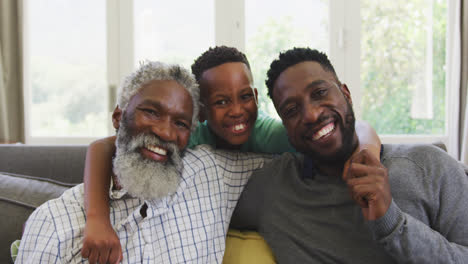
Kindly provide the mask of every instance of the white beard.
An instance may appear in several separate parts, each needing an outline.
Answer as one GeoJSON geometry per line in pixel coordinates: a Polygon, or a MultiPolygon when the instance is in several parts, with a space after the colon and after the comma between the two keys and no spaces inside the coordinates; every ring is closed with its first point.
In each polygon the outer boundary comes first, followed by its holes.
{"type": "Polygon", "coordinates": [[[158,200],[164,197],[175,193],[180,181],[180,173],[182,166],[182,160],[176,144],[163,142],[154,135],[145,134],[141,134],[131,137],[126,124],[126,120],[122,120],[117,136],[116,147],[116,155],[113,161],[113,169],[122,187],[132,196],[147,199],[154,199],[158,200]],[[162,163],[143,157],[140,152],[140,148],[147,145],[163,146],[168,149],[169,161],[162,163]]]}

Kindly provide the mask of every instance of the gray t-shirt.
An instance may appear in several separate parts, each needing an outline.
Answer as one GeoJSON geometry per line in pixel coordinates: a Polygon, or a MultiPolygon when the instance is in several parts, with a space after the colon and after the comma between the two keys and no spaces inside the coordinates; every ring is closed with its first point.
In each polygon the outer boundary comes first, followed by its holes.
{"type": "Polygon", "coordinates": [[[340,178],[331,178],[317,172],[311,177],[303,177],[304,157],[299,154],[286,153],[276,158],[262,169],[253,174],[242,195],[232,218],[232,226],[239,228],[251,228],[259,231],[271,247],[278,263],[468,263],[468,179],[459,163],[444,152],[430,145],[385,145],[381,161],[388,170],[393,201],[387,213],[376,221],[364,221],[360,208],[351,198],[345,182],[340,178]]]}

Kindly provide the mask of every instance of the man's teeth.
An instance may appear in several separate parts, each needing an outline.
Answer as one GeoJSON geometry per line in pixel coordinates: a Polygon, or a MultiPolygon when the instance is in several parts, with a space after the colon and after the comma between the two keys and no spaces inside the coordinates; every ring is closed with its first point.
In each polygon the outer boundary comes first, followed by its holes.
{"type": "Polygon", "coordinates": [[[245,124],[239,124],[234,126],[234,131],[239,131],[245,129],[245,124]]]}
{"type": "Polygon", "coordinates": [[[161,155],[166,156],[167,154],[167,150],[164,149],[156,146],[146,146],[146,148],[155,153],[161,155]]]}
{"type": "Polygon", "coordinates": [[[313,139],[313,140],[317,140],[330,133],[334,128],[334,123],[330,123],[314,134],[313,139]]]}

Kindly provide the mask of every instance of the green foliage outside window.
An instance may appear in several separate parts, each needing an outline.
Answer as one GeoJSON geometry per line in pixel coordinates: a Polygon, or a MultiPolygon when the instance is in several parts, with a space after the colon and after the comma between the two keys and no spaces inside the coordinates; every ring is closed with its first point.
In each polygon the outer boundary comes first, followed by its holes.
{"type": "MultiPolygon", "coordinates": [[[[364,120],[368,121],[376,130],[380,134],[444,134],[445,128],[446,105],[445,100],[445,45],[447,5],[445,0],[434,0],[433,4],[432,25],[433,39],[432,56],[432,95],[433,115],[432,119],[412,118],[410,110],[415,86],[425,82],[420,72],[424,72],[425,48],[427,40],[426,33],[428,19],[420,9],[428,4],[428,0],[405,0],[387,1],[361,0],[361,61],[355,63],[361,63],[362,114],[364,120]]],[[[290,24],[291,19],[287,17],[283,19],[272,19],[266,22],[258,31],[254,37],[248,40],[246,53],[251,63],[255,85],[259,91],[259,104],[261,109],[273,116],[278,116],[268,96],[264,82],[269,65],[277,56],[279,52],[297,46],[307,46],[321,50],[325,50],[323,46],[318,47],[312,46],[307,42],[306,33],[300,29],[295,28],[290,24]]]]}
{"type": "Polygon", "coordinates": [[[292,26],[292,17],[284,17],[279,19],[268,19],[266,23],[262,25],[255,35],[250,39],[248,41],[246,53],[247,56],[251,65],[254,82],[259,94],[259,108],[273,117],[279,118],[271,100],[267,95],[268,90],[265,84],[266,74],[272,61],[277,58],[279,53],[293,47],[291,43],[298,47],[303,47],[311,45],[307,40],[307,31],[292,26]]]}
{"type": "Polygon", "coordinates": [[[362,31],[361,36],[361,86],[363,90],[362,107],[363,119],[368,121],[376,130],[380,134],[443,134],[445,130],[445,40],[446,30],[446,1],[434,1],[433,6],[432,28],[433,34],[433,65],[432,69],[433,119],[412,118],[410,110],[414,86],[426,82],[419,74],[424,68],[425,53],[427,20],[420,8],[428,4],[427,0],[413,0],[381,1],[367,0],[361,2],[362,31]]]}

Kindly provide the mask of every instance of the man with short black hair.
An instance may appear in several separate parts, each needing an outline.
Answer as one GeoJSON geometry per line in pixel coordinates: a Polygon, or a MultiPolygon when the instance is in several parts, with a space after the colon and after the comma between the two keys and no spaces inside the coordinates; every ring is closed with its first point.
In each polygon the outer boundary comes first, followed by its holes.
{"type": "Polygon", "coordinates": [[[306,48],[295,48],[282,53],[271,65],[266,83],[275,107],[287,130],[290,142],[301,154],[285,153],[252,175],[240,199],[232,220],[232,225],[238,228],[253,228],[260,232],[272,249],[277,261],[281,263],[468,263],[468,179],[459,163],[437,147],[422,145],[382,145],[380,161],[364,150],[352,158],[348,167],[344,164],[359,143],[354,128],[354,117],[350,92],[346,85],[340,82],[326,54],[306,48]]]}

